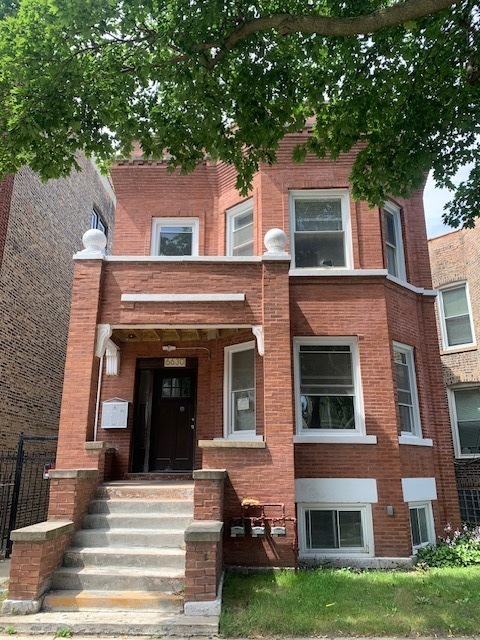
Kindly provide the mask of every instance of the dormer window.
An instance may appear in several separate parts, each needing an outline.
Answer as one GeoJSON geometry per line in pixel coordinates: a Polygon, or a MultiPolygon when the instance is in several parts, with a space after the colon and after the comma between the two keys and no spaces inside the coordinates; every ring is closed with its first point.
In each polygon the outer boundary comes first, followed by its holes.
{"type": "Polygon", "coordinates": [[[352,258],[348,190],[313,190],[311,191],[290,191],[291,225],[291,250],[294,268],[318,268],[322,269],[337,268],[352,268],[352,258]]]}
{"type": "Polygon", "coordinates": [[[198,250],[199,224],[199,218],[154,218],[152,224],[151,255],[170,257],[179,256],[198,256],[198,250]]]}

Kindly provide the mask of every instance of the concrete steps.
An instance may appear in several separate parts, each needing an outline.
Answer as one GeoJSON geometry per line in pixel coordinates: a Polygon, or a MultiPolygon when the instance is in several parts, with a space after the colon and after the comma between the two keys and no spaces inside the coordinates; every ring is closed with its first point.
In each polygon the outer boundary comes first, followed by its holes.
{"type": "Polygon", "coordinates": [[[63,566],[53,573],[52,591],[45,597],[41,616],[74,616],[82,613],[87,617],[81,621],[74,617],[69,621],[54,623],[54,618],[42,618],[45,622],[42,632],[47,632],[48,624],[67,625],[74,633],[93,633],[87,623],[96,613],[101,613],[101,620],[115,612],[116,617],[111,618],[106,634],[171,635],[212,635],[218,631],[218,618],[207,618],[208,623],[202,628],[203,622],[182,615],[185,562],[184,532],[193,519],[193,483],[168,481],[138,482],[109,483],[99,487],[84,520],[82,529],[75,534],[71,547],[65,552],[63,566]],[[142,623],[137,624],[119,614],[137,611],[142,613],[142,623]],[[143,622],[143,615],[151,616],[143,622]]]}

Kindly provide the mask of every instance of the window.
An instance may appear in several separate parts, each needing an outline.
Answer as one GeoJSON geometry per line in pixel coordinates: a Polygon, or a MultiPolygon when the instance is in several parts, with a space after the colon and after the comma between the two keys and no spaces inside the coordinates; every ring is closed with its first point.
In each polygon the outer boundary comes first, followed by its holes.
{"type": "Polygon", "coordinates": [[[151,255],[166,256],[198,256],[198,238],[199,222],[198,218],[154,218],[152,225],[151,255]]]}
{"type": "Polygon", "coordinates": [[[393,343],[393,349],[396,378],[398,405],[399,409],[401,433],[421,437],[420,413],[419,409],[415,371],[413,348],[409,346],[397,343],[393,343]]]}
{"type": "Polygon", "coordinates": [[[352,264],[348,191],[333,190],[320,191],[294,191],[290,193],[291,225],[291,249],[294,268],[350,268],[352,264]]]}
{"type": "Polygon", "coordinates": [[[103,219],[101,215],[94,209],[92,210],[91,223],[91,228],[94,229],[98,229],[102,231],[107,237],[108,233],[108,228],[103,219]]]}
{"type": "Polygon", "coordinates": [[[294,340],[295,350],[295,372],[297,415],[297,429],[299,433],[330,433],[363,431],[363,408],[361,404],[361,393],[359,387],[357,344],[354,338],[298,338],[294,340]]]}
{"type": "Polygon", "coordinates": [[[247,439],[255,435],[256,430],[255,413],[255,342],[250,342],[225,348],[225,377],[224,386],[225,390],[224,401],[224,414],[226,429],[226,437],[243,439],[247,439]]]}
{"type": "Polygon", "coordinates": [[[472,345],[475,343],[471,318],[471,312],[467,286],[466,282],[446,287],[439,292],[439,297],[438,301],[442,339],[444,349],[472,345]]]}
{"type": "Polygon", "coordinates": [[[251,199],[227,211],[227,233],[226,254],[230,256],[252,256],[254,249],[254,229],[253,206],[253,202],[251,199]]]}
{"type": "Polygon", "coordinates": [[[403,247],[402,234],[400,211],[396,206],[391,203],[385,203],[383,210],[385,241],[385,250],[387,266],[387,270],[389,274],[400,279],[406,279],[405,264],[403,247]]]}
{"type": "Polygon", "coordinates": [[[371,515],[369,508],[364,505],[299,505],[300,517],[299,523],[301,552],[307,556],[316,553],[328,554],[369,553],[369,522],[371,515]]]}
{"type": "Polygon", "coordinates": [[[460,388],[449,391],[450,400],[452,400],[451,394],[453,393],[453,401],[449,402],[451,407],[454,442],[457,457],[467,457],[480,454],[480,387],[476,387],[460,388]]]}
{"type": "Polygon", "coordinates": [[[414,550],[432,543],[435,541],[434,533],[433,517],[431,503],[415,504],[409,504],[411,533],[413,550],[414,550]]]}

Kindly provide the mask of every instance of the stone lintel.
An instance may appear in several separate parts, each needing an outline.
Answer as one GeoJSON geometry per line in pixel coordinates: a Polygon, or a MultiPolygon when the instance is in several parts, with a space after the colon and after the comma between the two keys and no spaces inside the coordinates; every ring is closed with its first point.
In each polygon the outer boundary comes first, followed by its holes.
{"type": "Polygon", "coordinates": [[[200,469],[193,472],[193,480],[221,480],[227,477],[227,469],[200,469]]]}
{"type": "Polygon", "coordinates": [[[49,477],[52,479],[93,479],[98,476],[98,469],[52,469],[49,473],[49,477]]]}
{"type": "Polygon", "coordinates": [[[224,523],[220,521],[206,520],[204,521],[200,520],[196,520],[189,525],[185,532],[185,542],[217,542],[221,540],[224,523]]]}
{"type": "Polygon", "coordinates": [[[198,440],[198,448],[218,448],[249,449],[265,449],[266,445],[265,441],[259,440],[246,441],[238,440],[198,440]]]}
{"type": "Polygon", "coordinates": [[[13,542],[44,542],[48,540],[53,539],[65,534],[73,533],[74,529],[74,525],[72,521],[68,520],[49,520],[12,531],[10,537],[13,542]]]}

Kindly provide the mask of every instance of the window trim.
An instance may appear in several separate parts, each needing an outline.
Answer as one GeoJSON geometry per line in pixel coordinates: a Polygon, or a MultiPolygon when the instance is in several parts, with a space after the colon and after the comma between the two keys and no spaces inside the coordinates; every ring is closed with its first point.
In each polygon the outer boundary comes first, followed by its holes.
{"type": "Polygon", "coordinates": [[[435,543],[435,530],[433,514],[432,503],[431,501],[408,502],[409,512],[409,521],[411,541],[413,553],[415,556],[418,549],[423,548],[435,543]],[[413,543],[413,533],[411,529],[410,516],[410,509],[426,508],[426,520],[428,537],[428,541],[415,545],[413,543]]]}
{"type": "Polygon", "coordinates": [[[297,503],[298,516],[299,556],[301,558],[309,559],[325,557],[369,557],[374,556],[374,543],[372,513],[371,504],[367,503],[297,503]],[[363,533],[364,547],[360,548],[356,547],[329,549],[308,549],[307,545],[305,515],[308,510],[347,511],[359,511],[361,514],[361,520],[363,533]]]}
{"type": "MultiPolygon", "coordinates": [[[[192,252],[190,256],[199,256],[199,217],[153,217],[152,219],[150,255],[161,258],[167,256],[159,256],[159,235],[160,227],[165,226],[192,226],[192,252]]],[[[179,258],[183,256],[178,256],[179,258]]]]}
{"type": "Polygon", "coordinates": [[[324,272],[332,268],[342,270],[353,269],[353,250],[351,224],[350,204],[349,193],[348,189],[307,189],[305,190],[289,190],[289,197],[290,237],[291,269],[312,269],[324,272]],[[297,267],[295,260],[295,201],[299,199],[322,200],[339,199],[341,204],[342,224],[344,235],[345,267],[336,266],[330,267],[326,266],[306,267],[297,267]]]}
{"type": "Polygon", "coordinates": [[[224,438],[230,440],[252,440],[257,439],[256,431],[256,357],[255,340],[224,347],[224,391],[223,398],[224,420],[224,438]],[[235,432],[232,428],[233,427],[232,420],[233,415],[231,402],[232,366],[232,354],[253,349],[254,357],[254,394],[255,410],[254,415],[255,425],[255,429],[235,432]]]}
{"type": "Polygon", "coordinates": [[[338,440],[344,437],[347,441],[349,436],[356,435],[366,435],[365,428],[365,417],[361,379],[358,339],[354,336],[322,337],[313,336],[313,337],[293,337],[294,361],[294,382],[296,434],[302,436],[309,436],[316,437],[321,436],[334,438],[338,440]],[[355,393],[354,400],[355,429],[303,429],[302,411],[300,400],[300,349],[302,345],[325,346],[350,346],[350,351],[352,358],[352,370],[353,384],[355,393]]]}
{"type": "Polygon", "coordinates": [[[102,231],[107,238],[108,236],[108,226],[105,222],[105,219],[95,206],[93,206],[91,214],[91,229],[98,229],[102,231]],[[103,229],[100,228],[99,224],[102,224],[103,229]]]}
{"type": "MultiPolygon", "coordinates": [[[[396,237],[398,245],[395,249],[395,264],[397,271],[396,275],[388,273],[392,276],[404,281],[408,280],[407,279],[405,257],[404,245],[402,229],[401,210],[400,208],[390,201],[386,201],[383,206],[382,211],[384,210],[388,213],[393,216],[395,228],[396,237]]],[[[388,271],[388,255],[385,247],[385,265],[388,271]]],[[[387,239],[387,234],[385,234],[384,241],[384,246],[392,246],[387,239]]]]}
{"type": "Polygon", "coordinates": [[[456,406],[455,391],[473,389],[480,389],[480,384],[467,383],[467,384],[456,385],[451,387],[447,387],[447,395],[450,417],[455,458],[458,459],[465,459],[480,458],[480,453],[462,453],[459,433],[458,428],[458,422],[456,406]]]}
{"type": "Polygon", "coordinates": [[[252,211],[253,216],[252,229],[252,256],[254,255],[255,247],[255,226],[254,207],[253,198],[249,198],[249,199],[231,208],[226,210],[226,256],[234,256],[233,252],[234,248],[233,243],[233,233],[234,229],[233,227],[235,218],[248,212],[248,211],[252,211]]]}
{"type": "Polygon", "coordinates": [[[438,313],[442,346],[443,351],[453,351],[460,350],[464,347],[469,347],[476,346],[476,340],[474,328],[471,304],[468,283],[466,280],[463,280],[448,284],[438,288],[438,308],[437,306],[438,313]],[[472,341],[450,346],[448,343],[448,338],[443,298],[443,292],[460,288],[464,287],[466,298],[471,331],[472,337],[472,341]]]}
{"type": "MultiPolygon", "coordinates": [[[[413,428],[412,432],[404,431],[400,431],[400,437],[422,438],[421,416],[420,412],[415,364],[415,351],[413,346],[393,341],[392,345],[393,349],[392,351],[394,357],[394,351],[397,351],[406,355],[407,359],[409,379],[411,389],[413,421],[413,428]]],[[[395,381],[397,397],[397,406],[399,411],[398,387],[398,383],[396,379],[396,371],[395,374],[395,381]]],[[[395,356],[392,363],[395,365],[395,356]]],[[[400,414],[399,416],[399,426],[400,424],[400,414]]]]}

